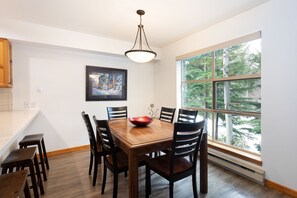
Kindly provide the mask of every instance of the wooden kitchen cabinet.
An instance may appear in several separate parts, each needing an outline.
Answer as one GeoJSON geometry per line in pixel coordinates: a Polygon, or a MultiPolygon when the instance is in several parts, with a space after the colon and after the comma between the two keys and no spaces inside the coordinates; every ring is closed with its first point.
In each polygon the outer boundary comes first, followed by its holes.
{"type": "Polygon", "coordinates": [[[0,88],[11,87],[12,87],[12,68],[11,51],[11,46],[10,42],[6,39],[2,38],[0,38],[0,88]]]}

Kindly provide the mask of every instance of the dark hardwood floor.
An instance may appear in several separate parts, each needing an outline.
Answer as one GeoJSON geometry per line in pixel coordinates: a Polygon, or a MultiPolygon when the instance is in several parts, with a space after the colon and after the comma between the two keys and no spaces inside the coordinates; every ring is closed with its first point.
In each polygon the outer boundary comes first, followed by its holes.
{"type": "MultiPolygon", "coordinates": [[[[113,179],[112,175],[109,171],[104,195],[101,195],[101,175],[102,170],[100,164],[98,171],[99,173],[96,187],[92,187],[92,178],[88,175],[89,151],[80,151],[51,157],[49,158],[50,168],[47,173],[48,175],[48,181],[44,182],[45,194],[41,197],[46,198],[75,198],[112,197],[112,189],[113,179]]],[[[285,198],[290,197],[281,193],[251,181],[245,178],[217,166],[213,164],[209,163],[209,174],[208,178],[209,190],[208,194],[199,194],[199,197],[216,198],[250,198],[254,197],[277,198],[285,198]]],[[[169,196],[168,182],[160,177],[156,174],[152,174],[152,198],[163,198],[169,196]]],[[[188,198],[192,197],[191,177],[188,178],[175,183],[174,190],[174,198],[188,198]]],[[[128,178],[124,178],[124,174],[120,174],[119,181],[118,197],[123,198],[128,197],[128,178]]],[[[144,167],[139,169],[139,179],[140,197],[145,197],[145,189],[144,182],[145,180],[144,167]]]]}

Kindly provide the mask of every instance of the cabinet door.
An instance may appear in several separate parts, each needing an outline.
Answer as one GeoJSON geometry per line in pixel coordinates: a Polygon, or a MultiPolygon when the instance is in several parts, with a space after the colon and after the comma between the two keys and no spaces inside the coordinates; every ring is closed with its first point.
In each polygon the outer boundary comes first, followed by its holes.
{"type": "Polygon", "coordinates": [[[11,51],[10,42],[6,39],[4,39],[0,38],[0,87],[12,87],[12,72],[11,55],[11,51]]]}

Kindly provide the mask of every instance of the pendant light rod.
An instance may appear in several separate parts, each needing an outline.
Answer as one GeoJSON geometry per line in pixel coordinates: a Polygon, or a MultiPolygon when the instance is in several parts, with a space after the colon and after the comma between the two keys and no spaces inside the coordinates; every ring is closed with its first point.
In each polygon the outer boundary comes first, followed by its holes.
{"type": "Polygon", "coordinates": [[[143,15],[146,13],[142,10],[137,10],[137,13],[140,17],[140,24],[138,26],[138,30],[139,30],[141,31],[137,31],[141,34],[139,35],[140,37],[139,48],[142,49],[142,32],[144,32],[143,26],[142,23],[142,15],[143,15]]]}

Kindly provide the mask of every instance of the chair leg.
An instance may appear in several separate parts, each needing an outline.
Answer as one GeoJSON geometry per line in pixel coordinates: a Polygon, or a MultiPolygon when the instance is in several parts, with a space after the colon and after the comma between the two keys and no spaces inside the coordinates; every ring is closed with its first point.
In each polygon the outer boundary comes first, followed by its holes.
{"type": "Polygon", "coordinates": [[[93,186],[97,185],[96,184],[97,177],[98,165],[98,156],[95,155],[94,158],[95,158],[94,161],[94,166],[93,181],[93,186]]]}
{"type": "Polygon", "coordinates": [[[31,196],[28,184],[27,179],[26,180],[25,187],[24,188],[24,192],[25,198],[31,198],[31,196]]]}
{"type": "Polygon", "coordinates": [[[118,172],[115,171],[114,174],[114,181],[113,194],[113,198],[117,198],[118,184],[118,172]]]}
{"type": "Polygon", "coordinates": [[[169,191],[170,195],[170,196],[168,197],[173,198],[173,192],[174,182],[170,181],[169,184],[170,185],[169,189],[170,193],[169,191]]]}
{"type": "Polygon", "coordinates": [[[89,175],[91,175],[93,163],[93,155],[91,151],[90,153],[90,158],[89,171],[89,175]]]}
{"type": "Polygon", "coordinates": [[[39,195],[37,185],[35,173],[33,165],[31,165],[29,166],[31,178],[32,184],[34,195],[35,198],[39,198],[39,195]]]}
{"type": "Polygon", "coordinates": [[[102,185],[101,194],[104,194],[105,187],[106,181],[107,168],[105,164],[105,160],[103,166],[103,178],[102,185]]]}
{"type": "Polygon", "coordinates": [[[7,168],[6,167],[2,167],[2,170],[1,174],[6,174],[7,172],[7,168]]]}
{"type": "Polygon", "coordinates": [[[192,180],[193,190],[194,198],[198,198],[197,187],[196,176],[196,172],[194,172],[192,176],[192,180]]]}
{"type": "Polygon", "coordinates": [[[189,158],[190,162],[193,162],[193,155],[190,155],[189,158]]]}
{"type": "Polygon", "coordinates": [[[9,173],[13,172],[13,169],[15,168],[11,167],[7,170],[9,170],[9,173]]]}
{"type": "Polygon", "coordinates": [[[149,153],[149,158],[153,158],[153,153],[149,153]]]}
{"type": "Polygon", "coordinates": [[[44,140],[44,139],[43,137],[41,142],[42,144],[44,158],[47,169],[49,169],[49,164],[47,154],[45,145],[44,140]]]}
{"type": "Polygon", "coordinates": [[[150,170],[148,166],[146,166],[146,170],[145,183],[146,194],[146,198],[150,198],[149,197],[151,193],[151,181],[150,174],[150,170]]]}
{"type": "Polygon", "coordinates": [[[42,149],[40,144],[38,144],[39,155],[40,157],[40,162],[43,175],[44,181],[47,181],[46,171],[45,166],[44,153],[43,155],[42,149]]]}
{"type": "Polygon", "coordinates": [[[154,151],[154,157],[157,157],[161,155],[161,152],[160,151],[156,151],[155,153],[154,151]]]}
{"type": "Polygon", "coordinates": [[[39,165],[37,157],[37,156],[35,153],[34,162],[35,168],[37,177],[40,190],[42,196],[44,193],[44,189],[42,180],[41,175],[40,168],[39,170],[39,165]]]}

